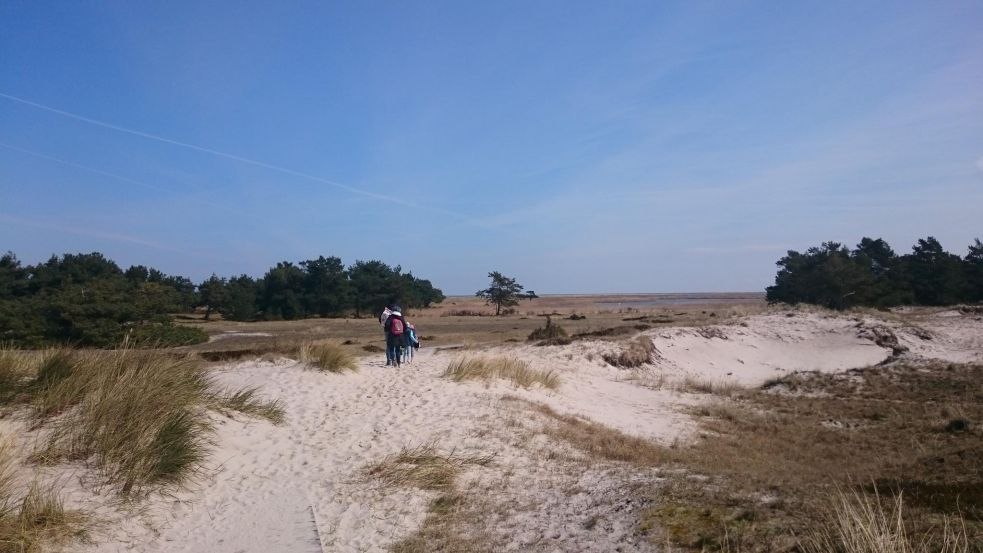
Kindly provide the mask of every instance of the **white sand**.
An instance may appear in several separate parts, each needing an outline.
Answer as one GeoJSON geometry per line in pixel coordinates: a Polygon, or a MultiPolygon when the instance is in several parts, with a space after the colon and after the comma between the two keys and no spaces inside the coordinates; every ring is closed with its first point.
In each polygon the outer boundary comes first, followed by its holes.
{"type": "MultiPolygon", "coordinates": [[[[220,418],[212,464],[193,490],[149,500],[145,514],[113,516],[105,498],[91,493],[72,472],[60,475],[73,504],[97,509],[110,520],[97,543],[78,549],[91,552],[142,551],[239,553],[256,552],[379,551],[420,528],[435,492],[382,487],[361,477],[362,468],[402,449],[435,441],[442,449],[468,454],[495,454],[490,466],[470,469],[459,480],[460,487],[497,506],[487,531],[509,551],[653,550],[634,536],[639,504],[632,502],[634,486],[654,488],[659,476],[654,472],[633,482],[605,464],[564,464],[563,456],[576,457],[576,451],[521,428],[535,429],[535,417],[518,404],[501,400],[505,394],[549,405],[558,412],[586,417],[632,434],[667,443],[687,435],[694,424],[680,408],[701,398],[650,385],[661,379],[692,377],[754,385],[795,370],[839,371],[883,362],[892,352],[858,336],[857,324],[886,323],[798,310],[790,318],[779,312],[707,329],[665,328],[648,331],[658,350],[657,361],[641,370],[629,371],[605,365],[599,354],[619,347],[611,342],[578,342],[568,346],[503,348],[491,353],[517,355],[536,368],[558,371],[563,382],[558,390],[517,390],[504,383],[451,382],[439,376],[455,352],[422,351],[413,364],[396,370],[382,367],[382,357],[363,360],[358,372],[338,375],[307,370],[293,361],[236,363],[218,371],[219,378],[233,386],[257,385],[265,395],[285,402],[287,423],[281,426],[243,417],[220,418]]],[[[982,332],[978,323],[962,317],[938,317],[917,332],[932,339],[919,338],[897,323],[891,326],[913,355],[949,359],[980,359],[982,332]]],[[[24,431],[9,421],[0,421],[0,429],[24,431]]]]}

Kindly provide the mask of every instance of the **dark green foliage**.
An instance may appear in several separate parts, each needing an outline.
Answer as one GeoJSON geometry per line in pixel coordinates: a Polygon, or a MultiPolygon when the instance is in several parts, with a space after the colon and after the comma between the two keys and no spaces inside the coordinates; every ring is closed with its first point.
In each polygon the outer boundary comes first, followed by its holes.
{"type": "Polygon", "coordinates": [[[397,297],[401,283],[397,277],[397,272],[381,261],[363,261],[359,260],[348,269],[352,287],[355,311],[358,316],[367,311],[381,310],[381,308],[394,302],[397,297]]]}
{"type": "Polygon", "coordinates": [[[226,280],[212,274],[212,276],[198,286],[199,300],[199,304],[205,307],[205,320],[209,320],[213,311],[217,311],[226,303],[227,285],[226,280]]]}
{"type": "Polygon", "coordinates": [[[100,253],[55,255],[47,261],[34,266],[22,266],[11,252],[0,258],[0,341],[31,347],[67,342],[83,346],[112,347],[120,344],[130,329],[147,325],[155,325],[170,322],[170,314],[191,309],[195,302],[195,286],[185,277],[167,276],[159,271],[140,266],[131,267],[125,272],[100,253]]]}
{"type": "Polygon", "coordinates": [[[288,320],[305,318],[307,313],[302,301],[306,276],[305,271],[292,263],[284,261],[269,270],[261,281],[260,288],[262,310],[263,310],[267,319],[284,319],[288,320]]]}
{"type": "Polygon", "coordinates": [[[321,257],[316,259],[304,261],[300,263],[305,271],[302,300],[307,313],[326,317],[340,314],[350,305],[351,287],[341,259],[337,257],[321,257]]]}
{"type": "Polygon", "coordinates": [[[965,276],[968,284],[967,285],[968,292],[974,301],[979,302],[983,302],[983,243],[977,238],[973,244],[969,246],[967,254],[964,259],[965,276]]]}
{"type": "Polygon", "coordinates": [[[944,251],[940,243],[933,237],[918,240],[911,253],[899,257],[884,240],[864,237],[853,251],[835,242],[826,242],[803,253],[792,251],[778,261],[779,270],[774,285],[767,288],[768,302],[809,303],[837,309],[859,306],[885,307],[905,304],[938,305],[983,301],[983,246],[977,238],[964,259],[944,251]]]}
{"type": "Polygon", "coordinates": [[[203,342],[208,336],[199,329],[172,325],[172,315],[203,308],[206,321],[217,312],[229,320],[282,319],[341,316],[381,311],[386,304],[398,303],[405,308],[425,307],[445,299],[442,293],[428,281],[378,261],[359,261],[346,270],[340,258],[323,256],[295,264],[287,261],[276,264],[260,280],[244,275],[225,279],[214,274],[197,287],[185,277],[167,275],[155,269],[136,264],[124,271],[100,253],[66,254],[32,266],[23,266],[12,252],[0,256],[0,343],[10,343],[22,347],[38,347],[65,342],[80,346],[117,347],[126,339],[138,346],[175,346],[203,342]]]}
{"type": "Polygon", "coordinates": [[[506,308],[518,305],[520,299],[532,299],[537,297],[534,292],[523,293],[524,287],[517,283],[516,279],[505,276],[497,271],[493,271],[488,274],[491,281],[489,288],[476,292],[475,296],[485,299],[488,305],[496,305],[496,315],[501,314],[502,308],[506,308]]]}
{"type": "Polygon", "coordinates": [[[253,278],[246,275],[242,275],[229,279],[225,287],[224,303],[220,305],[219,310],[224,318],[231,320],[245,321],[254,320],[258,314],[257,302],[258,284],[253,278]]]}

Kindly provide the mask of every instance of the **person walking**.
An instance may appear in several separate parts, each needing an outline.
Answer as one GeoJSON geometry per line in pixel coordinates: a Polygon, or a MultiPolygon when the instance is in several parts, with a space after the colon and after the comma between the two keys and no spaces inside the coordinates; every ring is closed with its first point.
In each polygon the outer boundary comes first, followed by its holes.
{"type": "MultiPolygon", "coordinates": [[[[386,332],[387,346],[387,361],[391,359],[391,366],[400,367],[401,349],[405,344],[405,335],[407,327],[407,323],[400,310],[399,306],[394,306],[391,313],[384,323],[384,327],[386,332]]],[[[390,366],[389,361],[386,366],[390,366]]]]}
{"type": "Polygon", "coordinates": [[[414,355],[414,350],[420,346],[416,334],[416,330],[413,323],[407,323],[405,333],[405,343],[403,357],[403,362],[410,363],[414,355]]]}
{"type": "Polygon", "coordinates": [[[384,336],[387,340],[386,355],[386,366],[392,365],[393,360],[390,354],[390,350],[388,346],[388,332],[386,328],[386,323],[392,313],[392,305],[387,305],[382,313],[379,318],[380,324],[384,332],[384,336]]]}

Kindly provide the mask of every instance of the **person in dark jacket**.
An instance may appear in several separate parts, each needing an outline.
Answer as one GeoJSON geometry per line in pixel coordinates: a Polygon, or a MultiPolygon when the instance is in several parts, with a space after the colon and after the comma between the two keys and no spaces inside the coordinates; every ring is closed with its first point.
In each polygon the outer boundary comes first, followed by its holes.
{"type": "Polygon", "coordinates": [[[400,310],[399,306],[394,306],[390,315],[386,320],[384,326],[386,332],[387,350],[387,366],[393,366],[397,367],[400,365],[401,349],[405,344],[407,325],[406,321],[400,310]]]}

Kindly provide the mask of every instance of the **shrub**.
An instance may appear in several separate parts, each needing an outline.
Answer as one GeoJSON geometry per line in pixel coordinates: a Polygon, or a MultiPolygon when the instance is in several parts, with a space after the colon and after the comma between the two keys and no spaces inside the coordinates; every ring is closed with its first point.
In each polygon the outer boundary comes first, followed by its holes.
{"type": "Polygon", "coordinates": [[[531,341],[541,341],[536,345],[564,345],[570,343],[570,339],[565,330],[560,325],[552,323],[552,317],[548,315],[545,326],[534,330],[527,338],[531,341]]]}
{"type": "Polygon", "coordinates": [[[605,354],[601,357],[608,363],[615,366],[625,368],[635,368],[650,362],[653,355],[656,351],[655,345],[649,337],[645,336],[641,336],[628,343],[624,349],[618,354],[605,354]]]}
{"type": "Polygon", "coordinates": [[[358,366],[354,357],[339,344],[332,342],[309,342],[299,347],[299,360],[321,370],[338,373],[348,370],[356,371],[358,366]]]}

